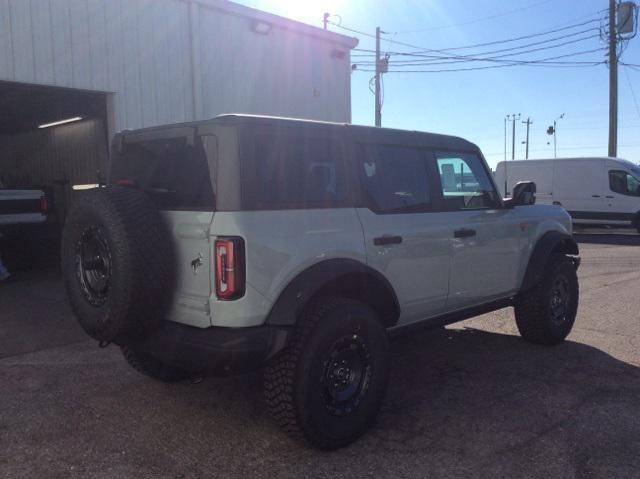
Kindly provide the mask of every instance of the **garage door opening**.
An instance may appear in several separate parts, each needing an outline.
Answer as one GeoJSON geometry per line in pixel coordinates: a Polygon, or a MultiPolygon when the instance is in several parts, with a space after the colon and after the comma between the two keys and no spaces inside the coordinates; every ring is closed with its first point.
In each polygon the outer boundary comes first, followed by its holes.
{"type": "Polygon", "coordinates": [[[0,82],[0,173],[0,182],[6,188],[25,188],[44,189],[51,200],[50,222],[61,226],[73,197],[73,185],[99,184],[105,182],[108,153],[107,94],[103,93],[14,83],[0,82]]]}

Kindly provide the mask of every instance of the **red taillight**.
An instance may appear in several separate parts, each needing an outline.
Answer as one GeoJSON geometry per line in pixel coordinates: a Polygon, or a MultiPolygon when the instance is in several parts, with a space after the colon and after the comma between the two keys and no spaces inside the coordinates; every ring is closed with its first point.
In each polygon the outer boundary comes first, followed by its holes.
{"type": "Polygon", "coordinates": [[[41,211],[43,214],[48,212],[49,206],[48,197],[47,199],[46,195],[42,195],[40,201],[40,207],[41,211]]]}
{"type": "Polygon", "coordinates": [[[222,238],[216,240],[214,244],[215,272],[215,284],[216,294],[219,299],[226,300],[236,299],[243,296],[245,291],[244,264],[244,244],[242,238],[222,238]]]}

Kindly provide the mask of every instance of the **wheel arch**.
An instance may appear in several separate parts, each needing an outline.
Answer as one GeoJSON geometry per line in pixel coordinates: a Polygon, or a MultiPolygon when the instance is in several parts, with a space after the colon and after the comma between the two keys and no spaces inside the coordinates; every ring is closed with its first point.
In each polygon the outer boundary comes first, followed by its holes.
{"type": "Polygon", "coordinates": [[[565,233],[557,231],[549,231],[543,235],[537,242],[529,259],[520,290],[521,292],[529,290],[537,285],[542,278],[549,258],[555,254],[562,254],[576,256],[579,254],[579,248],[577,243],[573,237],[565,233]]]}
{"type": "Polygon", "coordinates": [[[396,293],[389,281],[380,273],[368,266],[355,260],[345,259],[332,259],[315,264],[297,275],[283,290],[274,304],[267,318],[266,323],[271,325],[290,326],[295,324],[300,314],[313,298],[320,296],[342,296],[364,302],[374,309],[387,328],[397,324],[400,313],[400,307],[396,293]]]}

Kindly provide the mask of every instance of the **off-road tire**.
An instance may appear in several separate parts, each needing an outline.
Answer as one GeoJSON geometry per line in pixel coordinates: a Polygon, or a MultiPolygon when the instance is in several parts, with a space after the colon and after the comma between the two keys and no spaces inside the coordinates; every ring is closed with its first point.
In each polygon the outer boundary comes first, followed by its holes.
{"type": "Polygon", "coordinates": [[[366,305],[353,300],[335,297],[322,297],[312,302],[298,320],[290,343],[285,350],[268,364],[265,373],[265,395],[269,410],[280,427],[290,436],[296,439],[303,439],[315,447],[328,450],[343,447],[354,441],[364,433],[373,422],[379,410],[387,388],[389,371],[389,353],[386,329],[374,311],[366,305]],[[354,400],[343,404],[328,396],[327,390],[334,385],[326,383],[338,356],[329,356],[345,341],[354,341],[354,345],[344,349],[347,355],[353,349],[356,360],[369,365],[360,369],[367,371],[366,382],[360,382],[354,400]]]}
{"type": "Polygon", "coordinates": [[[71,306],[81,326],[93,338],[103,342],[112,342],[123,344],[143,338],[159,325],[171,300],[174,265],[173,245],[170,234],[154,204],[143,192],[132,188],[118,187],[100,188],[82,193],[72,206],[65,223],[62,239],[61,260],[63,278],[71,306]]]}
{"type": "Polygon", "coordinates": [[[188,372],[172,366],[164,364],[151,356],[141,351],[133,345],[121,346],[121,350],[124,357],[131,367],[140,373],[159,381],[168,383],[180,381],[187,379],[191,376],[188,372]]]}
{"type": "Polygon", "coordinates": [[[570,332],[574,324],[577,312],[579,296],[579,289],[576,268],[572,260],[564,255],[553,255],[548,261],[542,278],[539,284],[529,291],[522,293],[518,298],[515,305],[515,316],[518,329],[523,339],[532,343],[546,345],[555,345],[563,342],[570,332]],[[558,281],[566,281],[568,296],[566,304],[566,312],[562,320],[554,319],[553,305],[554,297],[554,285],[558,281]]]}

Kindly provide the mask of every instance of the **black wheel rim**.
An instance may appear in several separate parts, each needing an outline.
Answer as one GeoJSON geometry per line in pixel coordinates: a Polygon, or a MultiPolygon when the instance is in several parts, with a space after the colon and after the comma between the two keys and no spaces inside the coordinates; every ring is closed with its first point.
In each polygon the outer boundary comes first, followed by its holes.
{"type": "Polygon", "coordinates": [[[325,406],[332,414],[340,416],[349,414],[356,409],[366,394],[368,389],[371,377],[371,357],[365,343],[360,335],[354,334],[339,339],[333,343],[324,362],[322,381],[322,395],[325,406]]]}
{"type": "Polygon", "coordinates": [[[554,279],[552,287],[551,296],[550,310],[552,322],[555,324],[561,324],[567,320],[571,295],[570,296],[569,280],[564,276],[559,276],[554,279]]]}
{"type": "Polygon", "coordinates": [[[98,227],[88,227],[82,234],[76,248],[76,275],[83,295],[88,302],[94,306],[101,306],[107,299],[111,281],[112,269],[111,249],[103,231],[98,227]]]}

